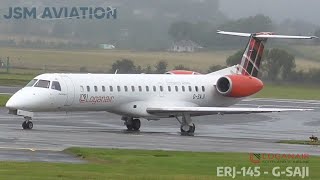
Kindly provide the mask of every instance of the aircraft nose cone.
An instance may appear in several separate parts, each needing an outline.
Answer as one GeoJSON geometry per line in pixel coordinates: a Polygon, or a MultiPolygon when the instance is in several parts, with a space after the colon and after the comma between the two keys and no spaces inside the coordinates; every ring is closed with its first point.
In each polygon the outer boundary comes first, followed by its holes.
{"type": "Polygon", "coordinates": [[[15,107],[13,101],[11,99],[13,98],[10,98],[7,102],[5,106],[7,107],[5,108],[11,109],[15,109],[15,107]]]}
{"type": "Polygon", "coordinates": [[[7,102],[5,106],[7,106],[5,107],[11,110],[19,109],[19,104],[16,99],[15,96],[12,96],[7,102]]]}
{"type": "Polygon", "coordinates": [[[8,108],[10,110],[24,110],[24,107],[29,104],[30,104],[30,95],[28,93],[26,94],[20,90],[16,93],[8,100],[6,104],[6,108],[8,108]]]}

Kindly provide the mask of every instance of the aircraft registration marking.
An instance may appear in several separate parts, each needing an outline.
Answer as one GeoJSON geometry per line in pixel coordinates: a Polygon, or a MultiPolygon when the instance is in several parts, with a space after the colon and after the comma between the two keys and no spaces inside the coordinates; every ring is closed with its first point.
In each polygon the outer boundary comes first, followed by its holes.
{"type": "Polygon", "coordinates": [[[205,94],[194,94],[193,97],[193,99],[197,99],[200,100],[205,99],[206,95],[205,97],[205,94]]]}

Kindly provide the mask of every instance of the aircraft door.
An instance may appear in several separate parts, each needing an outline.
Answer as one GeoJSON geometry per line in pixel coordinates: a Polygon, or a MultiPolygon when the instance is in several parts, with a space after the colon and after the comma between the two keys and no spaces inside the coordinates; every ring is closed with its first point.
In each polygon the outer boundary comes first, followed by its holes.
{"type": "Polygon", "coordinates": [[[71,106],[73,104],[75,97],[75,88],[73,83],[71,79],[67,76],[61,76],[65,84],[66,91],[65,89],[64,93],[65,91],[67,95],[66,97],[67,97],[66,99],[65,106],[71,106]]]}

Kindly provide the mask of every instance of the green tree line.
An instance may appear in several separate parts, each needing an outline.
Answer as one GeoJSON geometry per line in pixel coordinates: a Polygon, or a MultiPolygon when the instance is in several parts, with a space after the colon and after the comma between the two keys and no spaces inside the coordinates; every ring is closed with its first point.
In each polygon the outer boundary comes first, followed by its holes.
{"type": "MultiPolygon", "coordinates": [[[[282,49],[275,48],[273,49],[266,50],[263,56],[262,63],[259,74],[259,77],[265,80],[273,82],[301,82],[320,83],[320,69],[311,69],[307,72],[301,71],[296,70],[295,56],[282,49]]],[[[111,69],[108,71],[111,73],[128,74],[138,74],[142,73],[151,74],[163,74],[168,71],[173,70],[192,70],[192,68],[184,66],[183,64],[175,66],[173,69],[168,69],[169,65],[167,61],[164,60],[160,61],[153,65],[149,65],[145,67],[141,67],[140,65],[135,65],[133,61],[129,59],[121,59],[113,63],[111,69]]],[[[240,63],[243,54],[243,50],[239,50],[234,54],[230,56],[226,59],[226,66],[216,65],[209,66],[207,70],[203,70],[199,72],[204,74],[209,73],[231,66],[235,65],[240,63]]],[[[84,70],[82,68],[82,73],[84,70]]]]}

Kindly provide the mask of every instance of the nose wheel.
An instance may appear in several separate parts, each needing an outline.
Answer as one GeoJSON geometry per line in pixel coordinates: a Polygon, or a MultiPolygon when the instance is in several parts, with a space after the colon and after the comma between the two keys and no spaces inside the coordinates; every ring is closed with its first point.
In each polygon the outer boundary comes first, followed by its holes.
{"type": "Polygon", "coordinates": [[[30,130],[33,129],[33,123],[31,122],[31,118],[29,117],[25,117],[25,121],[22,123],[22,128],[26,130],[30,130]]]}

